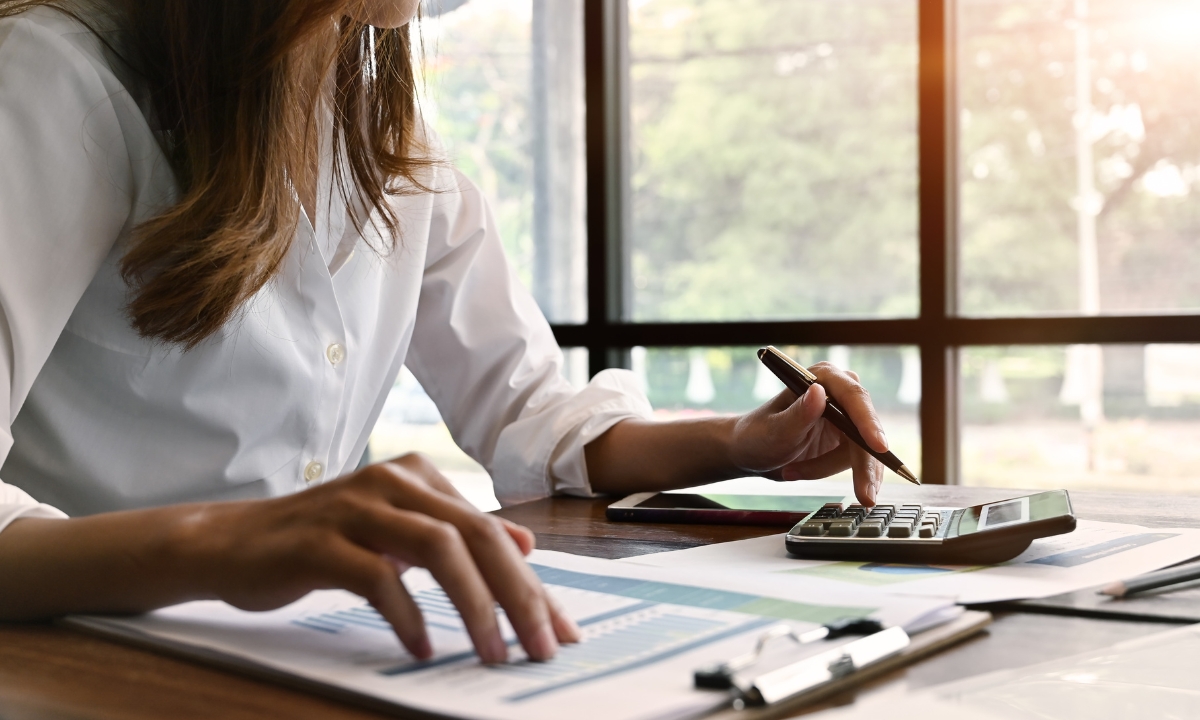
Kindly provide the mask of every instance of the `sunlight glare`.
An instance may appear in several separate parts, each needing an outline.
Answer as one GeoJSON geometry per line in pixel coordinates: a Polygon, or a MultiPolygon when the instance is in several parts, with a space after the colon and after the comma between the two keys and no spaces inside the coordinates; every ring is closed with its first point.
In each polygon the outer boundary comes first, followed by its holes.
{"type": "Polygon", "coordinates": [[[1189,49],[1196,47],[1196,41],[1200,34],[1200,3],[1195,0],[1182,0],[1178,2],[1166,4],[1157,12],[1147,18],[1145,23],[1147,34],[1155,41],[1189,49]]]}

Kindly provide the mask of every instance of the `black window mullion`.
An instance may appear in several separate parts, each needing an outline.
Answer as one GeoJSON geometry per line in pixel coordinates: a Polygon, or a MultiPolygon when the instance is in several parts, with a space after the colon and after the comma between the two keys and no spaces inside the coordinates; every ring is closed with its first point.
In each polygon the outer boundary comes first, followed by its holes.
{"type": "Polygon", "coordinates": [[[624,318],[627,292],[625,288],[628,224],[628,191],[626,159],[628,150],[627,113],[627,12],[625,0],[584,0],[585,142],[586,146],[587,246],[588,317],[580,344],[588,347],[590,375],[607,368],[627,366],[628,350],[612,346],[606,330],[624,318]]]}
{"type": "Polygon", "coordinates": [[[921,319],[835,320],[750,322],[613,323],[597,328],[587,325],[554,325],[553,329],[560,345],[567,347],[627,348],[632,346],[665,347],[777,345],[913,345],[937,348],[990,345],[1135,344],[1162,343],[1200,343],[1200,316],[1179,314],[1175,315],[1000,318],[947,318],[932,328],[939,335],[930,342],[930,325],[921,319]]]}
{"type": "Polygon", "coordinates": [[[919,339],[922,367],[922,397],[920,409],[923,481],[932,484],[948,484],[958,482],[957,366],[955,350],[949,346],[948,320],[954,313],[956,203],[954,121],[953,85],[953,0],[920,0],[918,7],[918,122],[920,331],[919,339]]]}

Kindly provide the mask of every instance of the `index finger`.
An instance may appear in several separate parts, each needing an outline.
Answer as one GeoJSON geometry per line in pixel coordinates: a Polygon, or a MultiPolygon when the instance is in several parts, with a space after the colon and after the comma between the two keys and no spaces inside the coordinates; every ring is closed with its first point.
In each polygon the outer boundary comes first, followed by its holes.
{"type": "Polygon", "coordinates": [[[824,361],[813,366],[810,370],[826,390],[827,394],[838,403],[872,449],[878,452],[887,452],[888,442],[867,390],[859,382],[856,375],[824,361]]]}
{"type": "Polygon", "coordinates": [[[503,522],[497,517],[484,514],[432,491],[424,485],[400,483],[393,485],[391,502],[399,507],[419,512],[450,524],[458,529],[478,571],[494,597],[504,610],[522,645],[533,659],[546,660],[556,653],[559,641],[570,642],[578,639],[578,629],[550,600],[538,577],[524,560],[520,549],[503,522]]]}

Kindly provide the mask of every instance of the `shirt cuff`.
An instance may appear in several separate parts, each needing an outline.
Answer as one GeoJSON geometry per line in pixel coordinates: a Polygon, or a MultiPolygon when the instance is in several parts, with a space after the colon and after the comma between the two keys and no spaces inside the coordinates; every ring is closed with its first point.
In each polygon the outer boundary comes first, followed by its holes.
{"type": "MultiPolygon", "coordinates": [[[[17,487],[5,484],[0,479],[0,533],[14,521],[21,518],[32,517],[52,519],[64,519],[68,516],[52,506],[39,503],[25,492],[17,487]]],[[[13,439],[7,430],[0,428],[0,466],[3,465],[13,445],[13,439]]]]}
{"type": "Polygon", "coordinates": [[[505,506],[537,499],[556,493],[587,497],[594,496],[588,477],[584,447],[623,419],[645,419],[651,417],[652,409],[635,375],[631,371],[610,369],[597,374],[587,386],[544,411],[528,418],[522,418],[505,429],[500,437],[493,474],[497,499],[505,506]]]}
{"type": "Polygon", "coordinates": [[[18,488],[0,482],[0,533],[16,520],[29,517],[51,519],[64,519],[68,516],[55,508],[38,502],[26,493],[18,488]]]}

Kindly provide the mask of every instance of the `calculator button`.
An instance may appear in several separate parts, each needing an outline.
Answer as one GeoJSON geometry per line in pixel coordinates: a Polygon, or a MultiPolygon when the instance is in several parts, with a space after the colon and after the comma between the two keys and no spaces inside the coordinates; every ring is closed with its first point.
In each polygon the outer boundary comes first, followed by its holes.
{"type": "Polygon", "coordinates": [[[838,520],[833,522],[829,525],[828,532],[830,536],[843,537],[848,537],[853,535],[857,524],[848,520],[838,520]]]}
{"type": "Polygon", "coordinates": [[[924,538],[931,538],[936,535],[937,529],[935,526],[926,524],[928,525],[922,525],[919,531],[919,537],[924,538]]]}
{"type": "Polygon", "coordinates": [[[900,507],[900,511],[915,511],[919,513],[923,510],[921,505],[909,505],[903,505],[900,507]]]}
{"type": "Polygon", "coordinates": [[[823,523],[810,521],[801,525],[800,534],[803,536],[822,536],[825,532],[825,524],[823,523]]]}
{"type": "Polygon", "coordinates": [[[913,525],[908,523],[898,522],[893,522],[888,529],[888,537],[893,538],[906,538],[911,536],[913,532],[913,525]]]}
{"type": "Polygon", "coordinates": [[[881,537],[883,534],[884,525],[882,522],[867,520],[859,526],[857,534],[860,537],[881,537]]]}
{"type": "Polygon", "coordinates": [[[814,515],[817,517],[837,517],[842,513],[843,507],[842,503],[827,503],[814,515]]]}
{"type": "Polygon", "coordinates": [[[885,512],[891,515],[895,513],[897,509],[895,505],[876,505],[874,509],[876,511],[885,512]]]}

